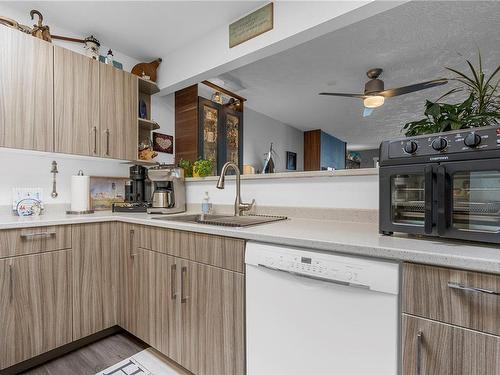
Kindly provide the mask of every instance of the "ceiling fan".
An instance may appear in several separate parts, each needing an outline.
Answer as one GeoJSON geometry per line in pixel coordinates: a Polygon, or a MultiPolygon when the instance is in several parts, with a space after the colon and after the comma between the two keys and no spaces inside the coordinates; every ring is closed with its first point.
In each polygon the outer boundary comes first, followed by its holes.
{"type": "Polygon", "coordinates": [[[378,78],[384,70],[380,68],[372,68],[366,73],[370,80],[365,85],[365,89],[363,94],[337,93],[322,92],[318,94],[321,95],[347,97],[362,99],[365,108],[364,117],[372,113],[374,109],[383,105],[386,98],[402,95],[446,84],[448,80],[444,78],[419,83],[392,89],[384,90],[384,82],[378,78]]]}

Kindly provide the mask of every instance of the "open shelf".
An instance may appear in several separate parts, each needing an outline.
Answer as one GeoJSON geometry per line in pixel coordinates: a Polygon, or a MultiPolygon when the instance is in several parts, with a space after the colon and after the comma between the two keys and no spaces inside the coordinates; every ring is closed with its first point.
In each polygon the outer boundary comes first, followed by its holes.
{"type": "Polygon", "coordinates": [[[131,161],[127,161],[122,164],[132,164],[144,166],[153,166],[158,165],[159,162],[154,160],[135,160],[131,161]]]}
{"type": "Polygon", "coordinates": [[[154,94],[159,92],[160,90],[156,84],[155,82],[139,77],[138,78],[139,88],[139,92],[141,92],[150,95],[154,94]]]}
{"type": "Polygon", "coordinates": [[[156,130],[160,128],[160,126],[154,121],[146,119],[138,118],[138,123],[141,130],[150,131],[156,130]]]}

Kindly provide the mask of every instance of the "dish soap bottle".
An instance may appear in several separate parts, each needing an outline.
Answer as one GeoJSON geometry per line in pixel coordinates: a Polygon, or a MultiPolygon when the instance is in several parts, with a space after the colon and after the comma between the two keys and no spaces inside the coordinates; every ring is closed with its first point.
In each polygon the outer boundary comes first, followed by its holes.
{"type": "Polygon", "coordinates": [[[208,191],[206,191],[202,201],[202,218],[204,218],[204,216],[210,214],[212,206],[210,202],[208,191]]]}

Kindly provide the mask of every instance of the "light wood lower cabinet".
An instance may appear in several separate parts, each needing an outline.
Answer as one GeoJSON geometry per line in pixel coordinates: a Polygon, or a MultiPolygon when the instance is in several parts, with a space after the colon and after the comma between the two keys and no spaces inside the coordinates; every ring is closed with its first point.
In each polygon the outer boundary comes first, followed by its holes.
{"type": "Polygon", "coordinates": [[[475,272],[426,265],[405,263],[403,271],[403,282],[404,288],[402,302],[402,310],[406,313],[471,329],[496,335],[500,335],[500,296],[494,294],[482,292],[482,290],[500,291],[500,275],[475,272]]]}
{"type": "Polygon", "coordinates": [[[72,332],[71,250],[65,250],[0,260],[0,311],[2,315],[0,322],[1,333],[0,340],[0,368],[5,368],[68,343],[72,341],[72,332]]]}
{"type": "Polygon", "coordinates": [[[118,324],[119,310],[119,292],[120,288],[119,281],[119,255],[117,247],[118,239],[118,231],[115,223],[100,223],[73,226],[73,339],[75,340],[89,335],[118,324]]]}
{"type": "Polygon", "coordinates": [[[176,264],[180,269],[179,277],[180,285],[179,298],[177,302],[180,306],[180,336],[176,342],[181,344],[181,356],[180,363],[188,369],[197,374],[244,374],[244,275],[230,271],[186,260],[175,259],[176,264]]]}
{"type": "Polygon", "coordinates": [[[129,245],[122,246],[122,284],[124,288],[122,300],[122,323],[125,328],[195,374],[219,375],[228,374],[235,375],[244,373],[244,274],[145,249],[138,247],[138,231],[141,227],[124,225],[123,233],[129,245]]]}
{"type": "Polygon", "coordinates": [[[403,375],[500,375],[500,337],[445,324],[403,314],[403,349],[402,353],[403,359],[403,375]]]}

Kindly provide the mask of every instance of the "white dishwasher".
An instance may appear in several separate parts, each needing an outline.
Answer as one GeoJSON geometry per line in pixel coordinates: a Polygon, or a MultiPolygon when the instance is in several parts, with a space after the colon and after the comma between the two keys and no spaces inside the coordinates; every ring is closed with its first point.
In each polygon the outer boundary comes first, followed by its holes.
{"type": "Polygon", "coordinates": [[[246,329],[247,375],[398,375],[399,292],[399,267],[397,263],[321,253],[302,249],[252,242],[248,242],[246,250],[246,329]]]}

